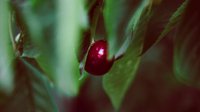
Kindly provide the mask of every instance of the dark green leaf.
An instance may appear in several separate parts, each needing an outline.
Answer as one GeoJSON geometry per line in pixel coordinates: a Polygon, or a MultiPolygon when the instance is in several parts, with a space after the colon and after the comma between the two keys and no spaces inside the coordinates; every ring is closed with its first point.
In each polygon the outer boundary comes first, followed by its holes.
{"type": "Polygon", "coordinates": [[[11,97],[7,102],[5,106],[5,112],[56,112],[58,111],[56,106],[54,102],[53,101],[51,92],[52,88],[49,81],[45,76],[40,70],[35,60],[28,58],[22,58],[16,60],[16,67],[15,84],[15,88],[13,93],[11,97]]]}
{"type": "Polygon", "coordinates": [[[151,46],[156,44],[158,42],[169,32],[174,28],[176,27],[179,22],[179,20],[181,17],[187,3],[187,0],[181,0],[177,1],[171,0],[161,0],[163,1],[159,3],[161,4],[154,5],[152,9],[152,16],[148,24],[148,25],[145,37],[143,51],[142,49],[142,54],[144,54],[151,46]]]}
{"type": "MultiPolygon", "coordinates": [[[[55,1],[51,0],[50,1],[46,0],[41,1],[39,0],[12,0],[12,6],[16,15],[17,24],[21,31],[20,31],[22,35],[23,39],[23,49],[24,51],[22,55],[25,57],[32,57],[36,58],[45,57],[44,60],[40,60],[40,63],[44,63],[48,62],[48,67],[49,69],[53,69],[55,64],[54,65],[55,51],[54,47],[55,29],[56,16],[55,13],[56,10],[55,1]],[[33,56],[36,54],[38,56],[40,53],[39,57],[33,56]],[[36,46],[38,47],[36,49],[35,45],[36,46]]],[[[45,71],[53,81],[53,73],[48,71],[45,71]]],[[[44,70],[48,70],[42,66],[41,66],[44,70]]]]}
{"type": "Polygon", "coordinates": [[[181,19],[183,15],[188,2],[188,0],[185,0],[173,14],[169,19],[169,21],[165,26],[164,30],[163,30],[154,44],[155,44],[161,40],[164,36],[174,28],[176,27],[179,22],[180,24],[181,19]]]}
{"type": "MultiPolygon", "coordinates": [[[[29,35],[25,34],[23,33],[25,32],[22,32],[17,35],[18,37],[19,35],[19,43],[16,44],[17,46],[18,51],[21,52],[21,56],[23,57],[36,58],[41,54],[41,52],[38,47],[36,47],[30,39],[31,38],[26,37],[29,35]]],[[[15,40],[17,38],[16,36],[15,40]]]]}
{"type": "Polygon", "coordinates": [[[199,23],[200,17],[200,8],[198,4],[198,1],[192,0],[190,0],[188,4],[183,18],[182,19],[181,23],[177,30],[178,30],[176,35],[174,57],[174,69],[177,79],[189,85],[200,87],[200,78],[199,73],[200,75],[200,68],[199,70],[200,64],[200,37],[199,39],[200,31],[200,21],[199,23]]]}
{"type": "Polygon", "coordinates": [[[130,34],[128,38],[130,40],[128,40],[130,44],[130,45],[125,53],[121,59],[116,61],[110,72],[106,75],[104,76],[103,81],[103,86],[105,91],[108,95],[115,109],[118,110],[128,89],[135,76],[138,66],[140,62],[140,55],[142,48],[143,42],[143,38],[145,34],[144,32],[146,31],[146,26],[150,17],[150,4],[149,6],[148,2],[143,2],[135,14],[132,18],[132,24],[130,24],[130,29],[131,27],[133,31],[130,34]],[[132,35],[135,39],[134,40],[130,39],[129,38],[132,38],[132,35]]]}

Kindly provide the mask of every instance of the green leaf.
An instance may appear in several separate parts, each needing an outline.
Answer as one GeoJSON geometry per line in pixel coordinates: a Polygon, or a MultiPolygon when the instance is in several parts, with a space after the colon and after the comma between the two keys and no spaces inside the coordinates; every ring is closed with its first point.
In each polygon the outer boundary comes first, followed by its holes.
{"type": "Polygon", "coordinates": [[[142,51],[142,55],[143,54],[147,51],[154,45],[156,44],[171,31],[171,30],[175,28],[179,22],[184,11],[188,0],[172,1],[174,0],[163,0],[161,3],[156,5],[152,7],[152,16],[148,24],[148,28],[147,29],[145,38],[144,42],[144,46],[142,51]],[[171,8],[166,8],[169,7],[171,8]]]}
{"type": "MultiPolygon", "coordinates": [[[[31,43],[39,49],[39,56],[35,57],[37,61],[46,74],[48,75],[49,79],[53,81],[60,91],[66,95],[70,96],[74,96],[78,94],[80,83],[78,79],[80,78],[78,58],[77,60],[76,52],[80,38],[81,30],[87,27],[87,18],[86,13],[84,7],[84,2],[76,0],[60,0],[56,1],[52,0],[42,0],[44,1],[36,0],[29,0],[21,2],[20,0],[13,1],[15,11],[17,11],[19,15],[22,19],[27,29],[27,35],[26,37],[31,39],[31,43]]],[[[24,47],[28,47],[25,44],[24,47]]],[[[34,47],[32,50],[34,53],[34,47]]],[[[29,54],[32,52],[28,52],[29,54]]],[[[23,42],[26,43],[28,42],[23,42]]]]}
{"type": "Polygon", "coordinates": [[[105,25],[107,36],[106,34],[108,40],[109,46],[109,57],[111,57],[116,54],[126,39],[126,29],[133,14],[138,7],[138,5],[142,2],[139,0],[105,0],[104,6],[104,10],[103,14],[104,14],[105,25]]]}
{"type": "Polygon", "coordinates": [[[198,87],[200,87],[200,78],[199,73],[200,75],[200,68],[199,70],[200,64],[200,37],[199,39],[200,31],[200,21],[199,23],[200,17],[200,8],[198,4],[198,1],[192,0],[190,1],[189,1],[185,12],[180,25],[177,30],[175,42],[174,59],[174,69],[175,75],[177,78],[177,79],[186,84],[198,87]]]}
{"type": "Polygon", "coordinates": [[[155,43],[155,44],[159,42],[162,38],[179,24],[184,13],[186,7],[188,3],[188,0],[185,0],[179,7],[172,15],[169,19],[169,22],[166,24],[164,29],[159,36],[155,43]]]}
{"type": "Polygon", "coordinates": [[[79,79],[80,75],[79,70],[79,65],[78,60],[76,56],[76,50],[78,46],[78,41],[80,38],[80,29],[82,25],[79,19],[80,17],[81,19],[83,14],[84,16],[82,9],[83,11],[84,1],[80,2],[79,0],[58,0],[58,23],[56,39],[56,59],[56,71],[55,82],[59,89],[63,92],[69,96],[74,96],[78,94],[80,83],[79,79]]]}
{"type": "Polygon", "coordinates": [[[21,56],[28,57],[32,57],[37,58],[40,65],[48,65],[46,66],[41,66],[44,70],[51,80],[53,80],[54,72],[51,70],[54,70],[55,66],[55,50],[54,45],[56,16],[55,12],[56,10],[55,1],[51,0],[45,0],[41,1],[37,0],[27,0],[23,1],[19,0],[14,0],[16,1],[12,1],[12,6],[16,15],[17,23],[17,24],[20,29],[22,33],[23,41],[23,47],[24,51],[21,56]],[[52,71],[47,71],[50,70],[52,71]]]}
{"type": "Polygon", "coordinates": [[[58,111],[56,106],[54,101],[53,100],[51,92],[52,88],[49,81],[41,71],[40,71],[36,62],[34,59],[26,58],[21,58],[16,60],[16,68],[15,83],[15,87],[14,91],[12,95],[9,99],[5,105],[5,112],[14,112],[12,111],[19,112],[26,112],[30,111],[37,112],[56,112],[58,111]]]}
{"type": "Polygon", "coordinates": [[[8,1],[6,0],[1,0],[0,3],[0,91],[2,91],[6,93],[11,93],[13,88],[13,66],[12,64],[14,56],[12,45],[11,38],[9,36],[9,13],[10,13],[8,5],[8,1]]]}
{"type": "Polygon", "coordinates": [[[136,13],[133,15],[132,20],[130,25],[129,25],[132,30],[130,34],[127,38],[130,44],[130,45],[125,53],[121,59],[116,61],[112,68],[110,72],[103,77],[103,86],[105,91],[109,97],[113,105],[116,110],[119,110],[121,104],[126,93],[126,92],[128,89],[135,76],[141,58],[140,55],[142,49],[143,43],[143,38],[145,34],[146,26],[150,17],[150,8],[151,6],[147,3],[149,2],[144,1],[138,9],[136,13]],[[130,38],[133,38],[134,36],[134,40],[130,40],[130,38]]]}
{"type": "MultiPolygon", "coordinates": [[[[130,36],[130,35],[135,29],[139,29],[137,28],[138,26],[138,25],[140,22],[142,18],[142,16],[144,16],[143,22],[144,20],[145,22],[145,23],[149,21],[145,19],[149,19],[150,17],[151,11],[151,7],[152,3],[151,5],[152,2],[146,1],[144,0],[140,5],[131,18],[127,26],[125,33],[125,37],[126,39],[123,43],[118,51],[115,55],[115,57],[119,57],[124,54],[131,43],[133,39],[134,40],[137,37],[135,36],[130,36]],[[145,14],[146,14],[148,15],[143,15],[145,14]]],[[[145,29],[141,28],[142,31],[145,29]]]]}
{"type": "Polygon", "coordinates": [[[37,58],[41,53],[41,52],[38,47],[35,46],[29,37],[26,36],[28,36],[25,32],[21,32],[17,34],[15,38],[15,42],[16,50],[17,50],[19,54],[18,55],[22,57],[37,58]]]}

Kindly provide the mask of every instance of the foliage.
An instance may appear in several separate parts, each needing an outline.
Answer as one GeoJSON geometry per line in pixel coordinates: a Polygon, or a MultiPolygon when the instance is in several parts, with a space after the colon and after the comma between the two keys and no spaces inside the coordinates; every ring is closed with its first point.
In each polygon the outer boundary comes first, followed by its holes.
{"type": "Polygon", "coordinates": [[[171,0],[81,0],[1,0],[0,3],[0,105],[3,105],[3,110],[8,112],[12,111],[23,112],[31,111],[54,112],[58,111],[58,107],[55,103],[54,92],[58,92],[59,95],[69,97],[78,97],[82,86],[87,78],[86,76],[91,77],[80,67],[84,66],[89,47],[92,42],[99,39],[103,39],[108,41],[109,49],[109,58],[113,56],[118,59],[110,71],[102,77],[103,89],[108,96],[115,110],[118,111],[128,90],[134,79],[144,54],[168,35],[173,35],[174,43],[174,52],[173,67],[176,78],[184,83],[199,87],[199,52],[199,37],[198,39],[199,30],[200,10],[195,0],[181,0],[177,1],[171,0]],[[25,102],[25,105],[18,105],[25,102]]]}
{"type": "Polygon", "coordinates": [[[175,37],[175,41],[176,43],[174,49],[174,70],[176,74],[177,79],[189,85],[192,85],[196,87],[199,87],[199,77],[198,75],[200,71],[199,70],[199,52],[200,46],[199,48],[200,41],[198,37],[199,36],[200,28],[199,21],[200,17],[200,13],[197,11],[200,9],[198,5],[196,5],[196,1],[193,1],[189,2],[187,9],[182,20],[181,21],[180,25],[178,26],[177,33],[175,37]]]}

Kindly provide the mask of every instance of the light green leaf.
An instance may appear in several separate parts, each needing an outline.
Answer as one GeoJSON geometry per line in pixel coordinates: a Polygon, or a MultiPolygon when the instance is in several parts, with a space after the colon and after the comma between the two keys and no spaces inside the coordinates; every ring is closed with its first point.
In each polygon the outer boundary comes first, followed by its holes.
{"type": "Polygon", "coordinates": [[[24,21],[25,25],[27,29],[27,38],[30,38],[34,46],[37,46],[40,54],[36,58],[39,64],[46,74],[48,75],[49,79],[53,81],[60,91],[66,95],[70,96],[74,96],[78,94],[79,87],[80,83],[78,79],[80,78],[78,60],[76,55],[76,51],[78,46],[78,42],[80,39],[81,29],[87,28],[87,19],[86,12],[84,8],[84,2],[76,0],[60,0],[56,1],[52,0],[42,0],[44,1],[36,0],[31,0],[22,2],[17,0],[17,1],[13,2],[14,8],[18,13],[24,21]]]}
{"type": "Polygon", "coordinates": [[[174,59],[174,69],[175,75],[177,78],[177,79],[186,84],[198,87],[200,87],[200,78],[199,73],[200,75],[200,68],[199,70],[200,64],[200,39],[199,37],[200,33],[200,8],[198,4],[198,1],[192,0],[190,1],[189,1],[185,12],[180,25],[177,30],[175,42],[174,59]]]}
{"type": "Polygon", "coordinates": [[[34,59],[26,58],[21,58],[16,60],[16,68],[15,83],[15,87],[14,91],[12,95],[6,103],[5,106],[5,112],[14,112],[12,111],[19,112],[26,112],[30,111],[37,112],[58,112],[57,106],[56,106],[54,101],[53,103],[53,99],[51,91],[53,89],[50,85],[50,83],[49,81],[41,71],[40,71],[36,62],[34,59]]]}
{"type": "Polygon", "coordinates": [[[11,38],[9,36],[9,12],[10,14],[7,0],[1,0],[0,3],[0,91],[4,91],[6,93],[11,93],[13,88],[13,67],[12,63],[14,56],[12,45],[11,38]]]}
{"type": "Polygon", "coordinates": [[[56,54],[57,58],[56,63],[56,71],[55,82],[59,89],[63,92],[69,96],[74,96],[78,94],[80,84],[79,79],[80,75],[79,70],[79,65],[78,60],[76,56],[76,50],[78,46],[78,41],[80,38],[80,31],[81,25],[80,18],[82,18],[82,10],[81,12],[83,5],[84,7],[83,1],[81,2],[78,0],[58,0],[58,22],[56,42],[56,54]]]}
{"type": "Polygon", "coordinates": [[[144,1],[138,9],[136,13],[133,15],[132,20],[129,26],[132,27],[132,30],[130,34],[127,38],[130,44],[130,45],[125,53],[121,59],[116,61],[113,66],[110,72],[103,77],[103,86],[105,91],[109,97],[115,109],[118,110],[128,89],[134,78],[137,71],[138,66],[140,62],[140,55],[142,48],[143,42],[143,38],[145,34],[146,26],[150,17],[150,5],[148,5],[148,2],[144,1]],[[133,38],[134,36],[134,40],[129,38],[133,38]]]}

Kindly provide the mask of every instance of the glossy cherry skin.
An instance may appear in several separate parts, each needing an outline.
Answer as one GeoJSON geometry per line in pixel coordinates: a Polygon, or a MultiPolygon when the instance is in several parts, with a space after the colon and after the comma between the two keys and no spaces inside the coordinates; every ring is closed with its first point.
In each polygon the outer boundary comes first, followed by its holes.
{"type": "Polygon", "coordinates": [[[91,46],[88,52],[85,66],[85,70],[89,73],[93,75],[97,75],[98,76],[103,75],[109,71],[113,64],[114,60],[115,59],[112,59],[108,60],[108,46],[106,41],[104,40],[99,40],[95,42],[94,42],[91,46]]]}

